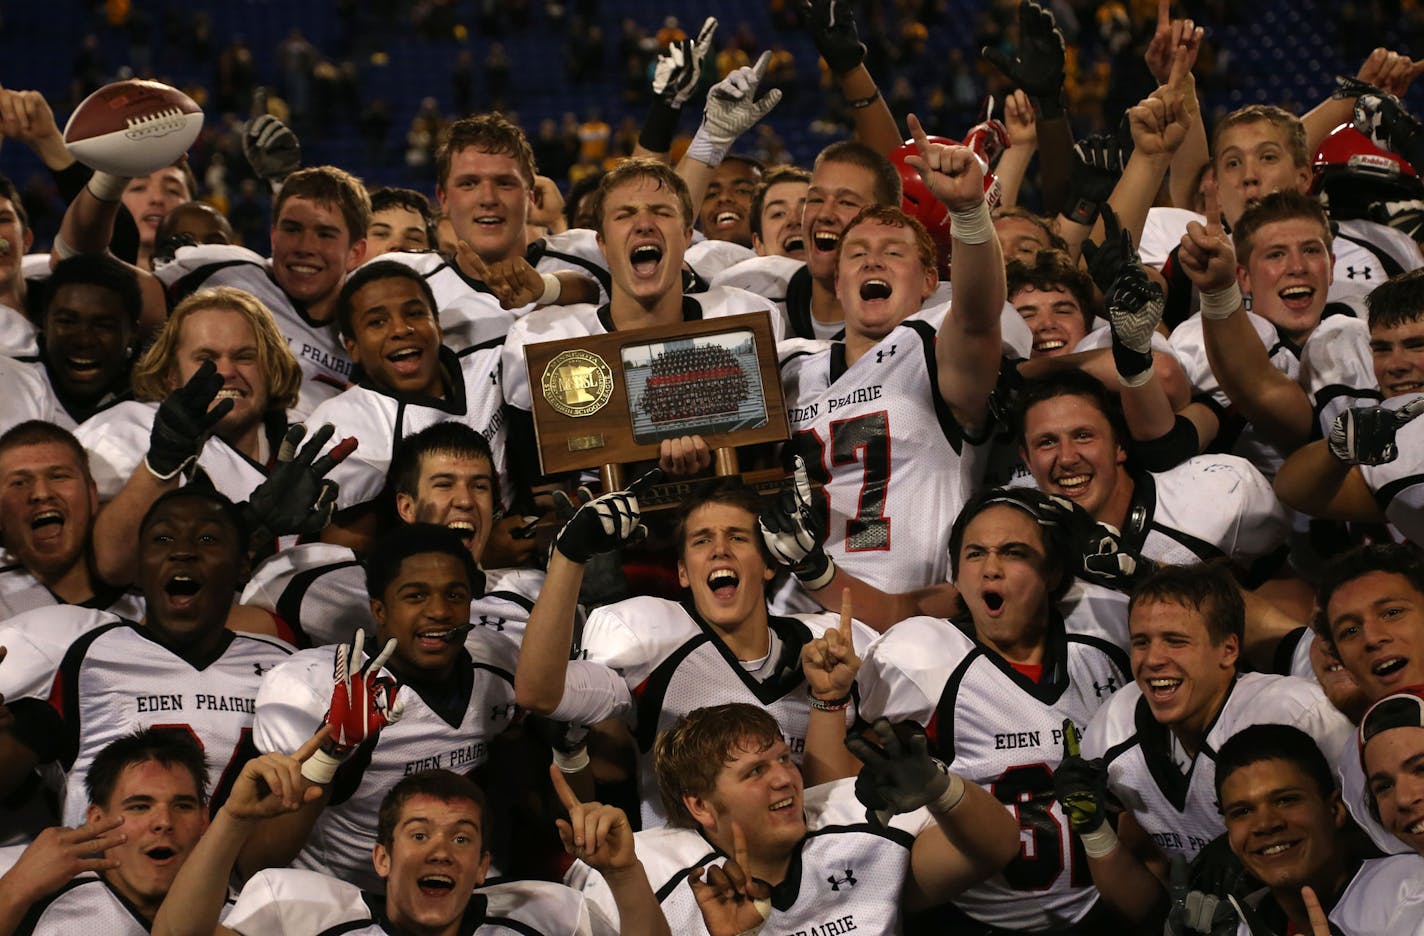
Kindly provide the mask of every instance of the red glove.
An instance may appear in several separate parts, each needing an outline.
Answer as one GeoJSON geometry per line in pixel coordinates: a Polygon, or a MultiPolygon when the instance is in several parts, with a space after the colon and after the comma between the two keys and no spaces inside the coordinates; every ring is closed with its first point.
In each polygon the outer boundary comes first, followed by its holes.
{"type": "Polygon", "coordinates": [[[359,745],[378,734],[382,728],[399,720],[404,705],[396,700],[400,686],[392,677],[377,675],[396,648],[396,638],[390,639],[380,654],[353,672],[349,669],[352,660],[361,660],[365,636],[363,630],[357,630],[353,645],[341,645],[336,650],[333,689],[330,705],[324,721],[335,729],[322,745],[302,767],[302,775],[311,782],[324,785],[330,783],[341,763],[350,756],[359,745]]]}

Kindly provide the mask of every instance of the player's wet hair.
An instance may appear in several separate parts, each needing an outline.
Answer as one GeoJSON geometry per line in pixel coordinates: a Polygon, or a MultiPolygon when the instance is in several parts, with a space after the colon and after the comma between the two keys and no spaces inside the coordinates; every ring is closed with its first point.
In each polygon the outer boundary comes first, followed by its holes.
{"type": "Polygon", "coordinates": [[[521,177],[529,188],[534,187],[537,171],[535,157],[526,136],[521,128],[497,111],[464,117],[452,123],[443,135],[435,154],[437,184],[443,190],[448,186],[452,163],[456,155],[468,148],[513,158],[518,165],[521,177]]]}
{"type": "Polygon", "coordinates": [[[240,509],[230,498],[213,488],[209,484],[192,483],[164,493],[158,496],[143,515],[139,527],[140,535],[149,526],[158,511],[169,502],[181,499],[191,499],[204,501],[218,506],[235,531],[240,551],[245,555],[250,532],[240,509]]]}
{"type": "Polygon", "coordinates": [[[1424,267],[1392,277],[1369,293],[1366,299],[1368,310],[1368,322],[1370,330],[1392,328],[1417,321],[1424,317],[1424,267]]]}
{"type": "Polygon", "coordinates": [[[865,144],[855,140],[842,140],[830,144],[819,153],[814,162],[813,169],[827,163],[849,164],[868,170],[874,177],[874,190],[872,194],[876,204],[886,206],[900,206],[903,193],[903,184],[898,171],[894,165],[886,156],[865,144]]]}
{"type": "Polygon", "coordinates": [[[393,260],[376,260],[359,268],[345,280],[335,305],[336,318],[340,335],[345,339],[355,339],[354,322],[355,311],[353,303],[355,293],[373,281],[392,278],[403,278],[417,284],[433,315],[439,325],[438,306],[428,282],[422,274],[406,264],[393,260]]]}
{"type": "Polygon", "coordinates": [[[1129,603],[1129,617],[1138,606],[1146,602],[1175,604],[1197,612],[1202,616],[1212,645],[1219,645],[1233,634],[1239,643],[1244,639],[1245,609],[1241,591],[1223,562],[1208,562],[1189,566],[1161,565],[1154,570],[1135,588],[1129,603]]]}
{"type": "Polygon", "coordinates": [[[570,228],[594,229],[598,221],[592,212],[593,197],[607,171],[599,169],[584,176],[572,185],[565,201],[565,217],[570,228]],[[589,203],[580,210],[580,204],[587,199],[589,203]]]}
{"type": "Polygon", "coordinates": [[[758,547],[759,552],[769,568],[776,569],[777,565],[756,527],[755,518],[759,516],[764,504],[762,497],[753,489],[741,482],[739,477],[713,479],[699,485],[679,504],[674,517],[674,536],[677,559],[681,560],[685,556],[688,525],[691,515],[699,509],[710,504],[719,504],[741,508],[753,516],[753,537],[758,547]]]}
{"type": "Polygon", "coordinates": [[[1215,790],[1219,809],[1222,789],[1228,777],[1238,770],[1266,760],[1280,760],[1293,765],[1314,782],[1322,798],[1327,800],[1338,788],[1332,768],[1317,744],[1308,734],[1293,725],[1266,723],[1247,726],[1233,735],[1223,743],[1216,753],[1215,790]]]}
{"type": "Polygon", "coordinates": [[[1283,145],[1296,167],[1308,166],[1310,160],[1304,124],[1298,117],[1279,107],[1272,105],[1253,104],[1233,111],[1217,123],[1213,131],[1211,141],[1211,151],[1214,155],[1212,164],[1219,170],[1219,161],[1221,157],[1221,138],[1227,130],[1237,126],[1259,122],[1269,123],[1280,133],[1283,145]]]}
{"type": "Polygon", "coordinates": [[[1312,624],[1316,632],[1333,647],[1335,643],[1328,612],[1329,606],[1335,592],[1350,582],[1373,572],[1401,575],[1419,593],[1424,594],[1424,560],[1414,546],[1402,544],[1388,543],[1359,546],[1334,558],[1326,564],[1319,577],[1316,594],[1315,613],[1312,624]]]}
{"type": "Polygon", "coordinates": [[[329,165],[300,169],[287,177],[273,205],[272,214],[274,227],[278,222],[283,207],[290,198],[300,197],[317,204],[338,209],[347,227],[349,241],[352,245],[363,239],[370,222],[371,204],[370,198],[361,180],[345,170],[329,165]]]}
{"type": "Polygon", "coordinates": [[[302,378],[301,368],[267,307],[252,294],[234,287],[222,286],[200,290],[187,297],[174,309],[153,343],[135,365],[132,376],[135,399],[159,403],[173,391],[178,372],[177,351],[185,319],[198,312],[223,309],[241,315],[253,330],[256,345],[258,369],[268,381],[268,412],[286,410],[296,403],[302,378]]]}
{"type": "Polygon", "coordinates": [[[427,796],[447,802],[463,800],[473,803],[479,810],[482,835],[486,808],[486,798],[482,789],[472,780],[448,770],[438,769],[424,771],[406,776],[392,787],[383,798],[378,810],[376,841],[387,850],[391,849],[405,803],[417,796],[427,796]]]}
{"type": "Polygon", "coordinates": [[[372,221],[377,213],[393,208],[404,209],[418,214],[422,219],[427,239],[427,245],[433,247],[436,242],[436,221],[430,201],[424,194],[411,189],[396,187],[379,187],[370,192],[370,198],[372,221]]]}
{"type": "Polygon", "coordinates": [[[1086,330],[1092,330],[1094,318],[1093,284],[1089,275],[1064,252],[1057,250],[1040,250],[1032,263],[1013,258],[1006,263],[1007,295],[1011,304],[1018,293],[1030,289],[1047,292],[1059,291],[1068,292],[1079,305],[1086,330]]]}
{"type": "Polygon", "coordinates": [[[384,600],[386,591],[399,575],[404,560],[417,555],[437,553],[447,554],[458,559],[467,576],[467,581],[473,589],[481,577],[474,560],[460,535],[445,526],[426,523],[414,523],[396,527],[379,539],[363,563],[366,572],[368,596],[373,600],[384,600]]]}
{"type": "Polygon", "coordinates": [[[0,198],[8,199],[11,203],[13,209],[19,220],[23,230],[29,230],[29,221],[27,212],[23,205],[20,195],[15,185],[8,177],[0,175],[0,198]]]}
{"type": "Polygon", "coordinates": [[[1032,407],[1040,403],[1063,396],[1075,396],[1085,398],[1104,414],[1113,434],[1113,442],[1127,450],[1130,461],[1132,453],[1130,447],[1131,437],[1126,425],[1120,403],[1115,395],[1109,393],[1098,380],[1075,368],[1065,370],[1045,379],[1026,381],[1020,390],[1013,410],[1014,430],[1021,445],[1027,448],[1029,443],[1025,436],[1025,416],[1032,407]]]}
{"type": "Polygon", "coordinates": [[[1273,192],[1266,196],[1257,204],[1244,211],[1232,230],[1232,238],[1237,256],[1238,265],[1247,266],[1255,246],[1255,240],[1261,229],[1268,224],[1298,219],[1305,219],[1316,223],[1321,229],[1325,247],[1330,250],[1333,241],[1329,220],[1319,201],[1312,197],[1290,189],[1273,192]]]}
{"type": "Polygon", "coordinates": [[[79,254],[60,261],[55,267],[46,284],[46,323],[58,289],[72,285],[90,285],[110,291],[117,297],[124,314],[131,327],[137,326],[142,311],[143,297],[134,269],[106,254],[79,254]]]}
{"type": "Polygon", "coordinates": [[[165,767],[185,769],[193,779],[200,805],[206,807],[209,770],[202,747],[190,732],[182,728],[153,726],[134,732],[108,744],[94,758],[85,777],[89,803],[107,809],[123,771],[128,767],[153,761],[165,767]]]}
{"type": "Polygon", "coordinates": [[[700,826],[687,807],[683,797],[706,797],[714,791],[718,774],[734,757],[734,749],[760,753],[782,739],[782,729],[773,716],[764,709],[745,703],[729,703],[696,709],[681,717],[657,736],[653,748],[653,765],[660,797],[670,826],[696,829],[700,826]]]}
{"type": "Polygon", "coordinates": [[[948,546],[952,580],[957,580],[959,572],[959,556],[967,528],[977,516],[994,507],[1004,506],[1020,510],[1036,521],[1042,537],[1045,559],[1044,577],[1051,582],[1057,578],[1049,592],[1050,599],[1056,601],[1064,596],[1074,581],[1074,563],[1070,561],[1072,545],[1069,541],[1066,530],[1055,519],[1062,511],[1050,504],[1048,496],[1035,488],[1021,487],[1003,487],[982,491],[970,498],[957,517],[951,530],[948,546]]]}
{"type": "Polygon", "coordinates": [[[16,448],[47,444],[57,444],[69,450],[81,470],[86,483],[92,483],[92,476],[87,452],[72,433],[57,424],[40,420],[28,420],[14,426],[0,435],[0,458],[16,448]]]}
{"type": "Polygon", "coordinates": [[[859,225],[873,223],[909,229],[914,238],[918,258],[926,269],[938,270],[935,244],[923,223],[897,206],[876,205],[865,206],[846,226],[842,233],[837,249],[837,266],[851,231],[859,225]]]}
{"type": "Polygon", "coordinates": [[[656,159],[639,157],[631,157],[621,161],[618,165],[603,176],[593,197],[589,211],[595,223],[595,229],[601,236],[604,232],[604,217],[606,202],[610,192],[615,188],[626,183],[643,180],[651,180],[657,188],[669,191],[676,197],[681,213],[681,223],[684,228],[691,228],[697,217],[686,182],[668,165],[656,159]]]}
{"type": "Polygon", "coordinates": [[[429,455],[446,455],[467,459],[479,458],[489,462],[493,473],[493,454],[488,441],[482,434],[466,424],[451,420],[439,422],[401,440],[397,445],[388,475],[393,491],[415,497],[418,493],[424,458],[429,455]]]}
{"type": "Polygon", "coordinates": [[[1023,220],[1035,226],[1043,232],[1049,244],[1049,249],[1063,251],[1068,251],[1067,243],[1054,229],[1048,220],[1024,208],[1017,206],[1001,206],[993,209],[992,214],[993,221],[1006,220],[1023,220]]]}
{"type": "Polygon", "coordinates": [[[762,219],[767,191],[775,185],[787,183],[798,183],[809,186],[811,176],[808,171],[796,166],[788,165],[781,165],[772,168],[763,175],[758,182],[751,201],[749,220],[751,233],[757,237],[762,237],[762,219]]]}

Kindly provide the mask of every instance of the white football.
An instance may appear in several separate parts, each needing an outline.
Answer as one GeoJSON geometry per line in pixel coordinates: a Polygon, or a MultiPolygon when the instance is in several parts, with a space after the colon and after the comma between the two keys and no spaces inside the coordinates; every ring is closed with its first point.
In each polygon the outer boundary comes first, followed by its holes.
{"type": "Polygon", "coordinates": [[[157,81],[130,79],[105,85],[87,97],[71,115],[64,132],[65,143],[76,159],[93,169],[124,177],[144,176],[176,162],[196,140],[203,126],[203,112],[193,99],[182,91],[157,81]]]}

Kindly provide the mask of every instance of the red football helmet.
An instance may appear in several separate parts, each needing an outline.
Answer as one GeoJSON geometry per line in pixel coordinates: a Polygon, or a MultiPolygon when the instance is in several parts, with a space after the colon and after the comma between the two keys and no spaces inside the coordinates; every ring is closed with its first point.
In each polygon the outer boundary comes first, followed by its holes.
{"type": "Polygon", "coordinates": [[[1332,216],[1338,220],[1370,218],[1370,206],[1376,202],[1424,197],[1424,187],[1415,168],[1397,154],[1381,149],[1351,124],[1344,124],[1334,130],[1321,144],[1314,158],[1314,175],[1312,193],[1322,196],[1332,216]]]}
{"type": "MultiPolygon", "coordinates": [[[[893,151],[889,156],[900,175],[903,187],[902,210],[924,224],[936,246],[940,276],[945,279],[950,275],[951,226],[948,209],[935,197],[916,170],[905,161],[906,156],[918,154],[917,148],[912,138],[893,151]]],[[[998,205],[1001,187],[991,168],[1002,152],[1010,145],[1006,129],[1000,120],[989,120],[975,126],[967,134],[964,144],[974,151],[983,171],[986,200],[991,208],[998,205]]],[[[928,136],[929,142],[947,145],[961,145],[958,141],[942,136],[928,136]]]]}

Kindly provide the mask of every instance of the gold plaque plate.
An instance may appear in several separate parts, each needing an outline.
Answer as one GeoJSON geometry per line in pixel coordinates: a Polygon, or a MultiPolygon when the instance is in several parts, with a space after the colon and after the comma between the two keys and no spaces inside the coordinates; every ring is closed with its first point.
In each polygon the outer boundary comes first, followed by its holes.
{"type": "Polygon", "coordinates": [[[614,388],[612,369],[598,354],[582,349],[571,349],[560,353],[549,362],[543,373],[541,384],[544,398],[556,411],[564,415],[577,418],[590,416],[602,409],[611,398],[614,388]]]}

